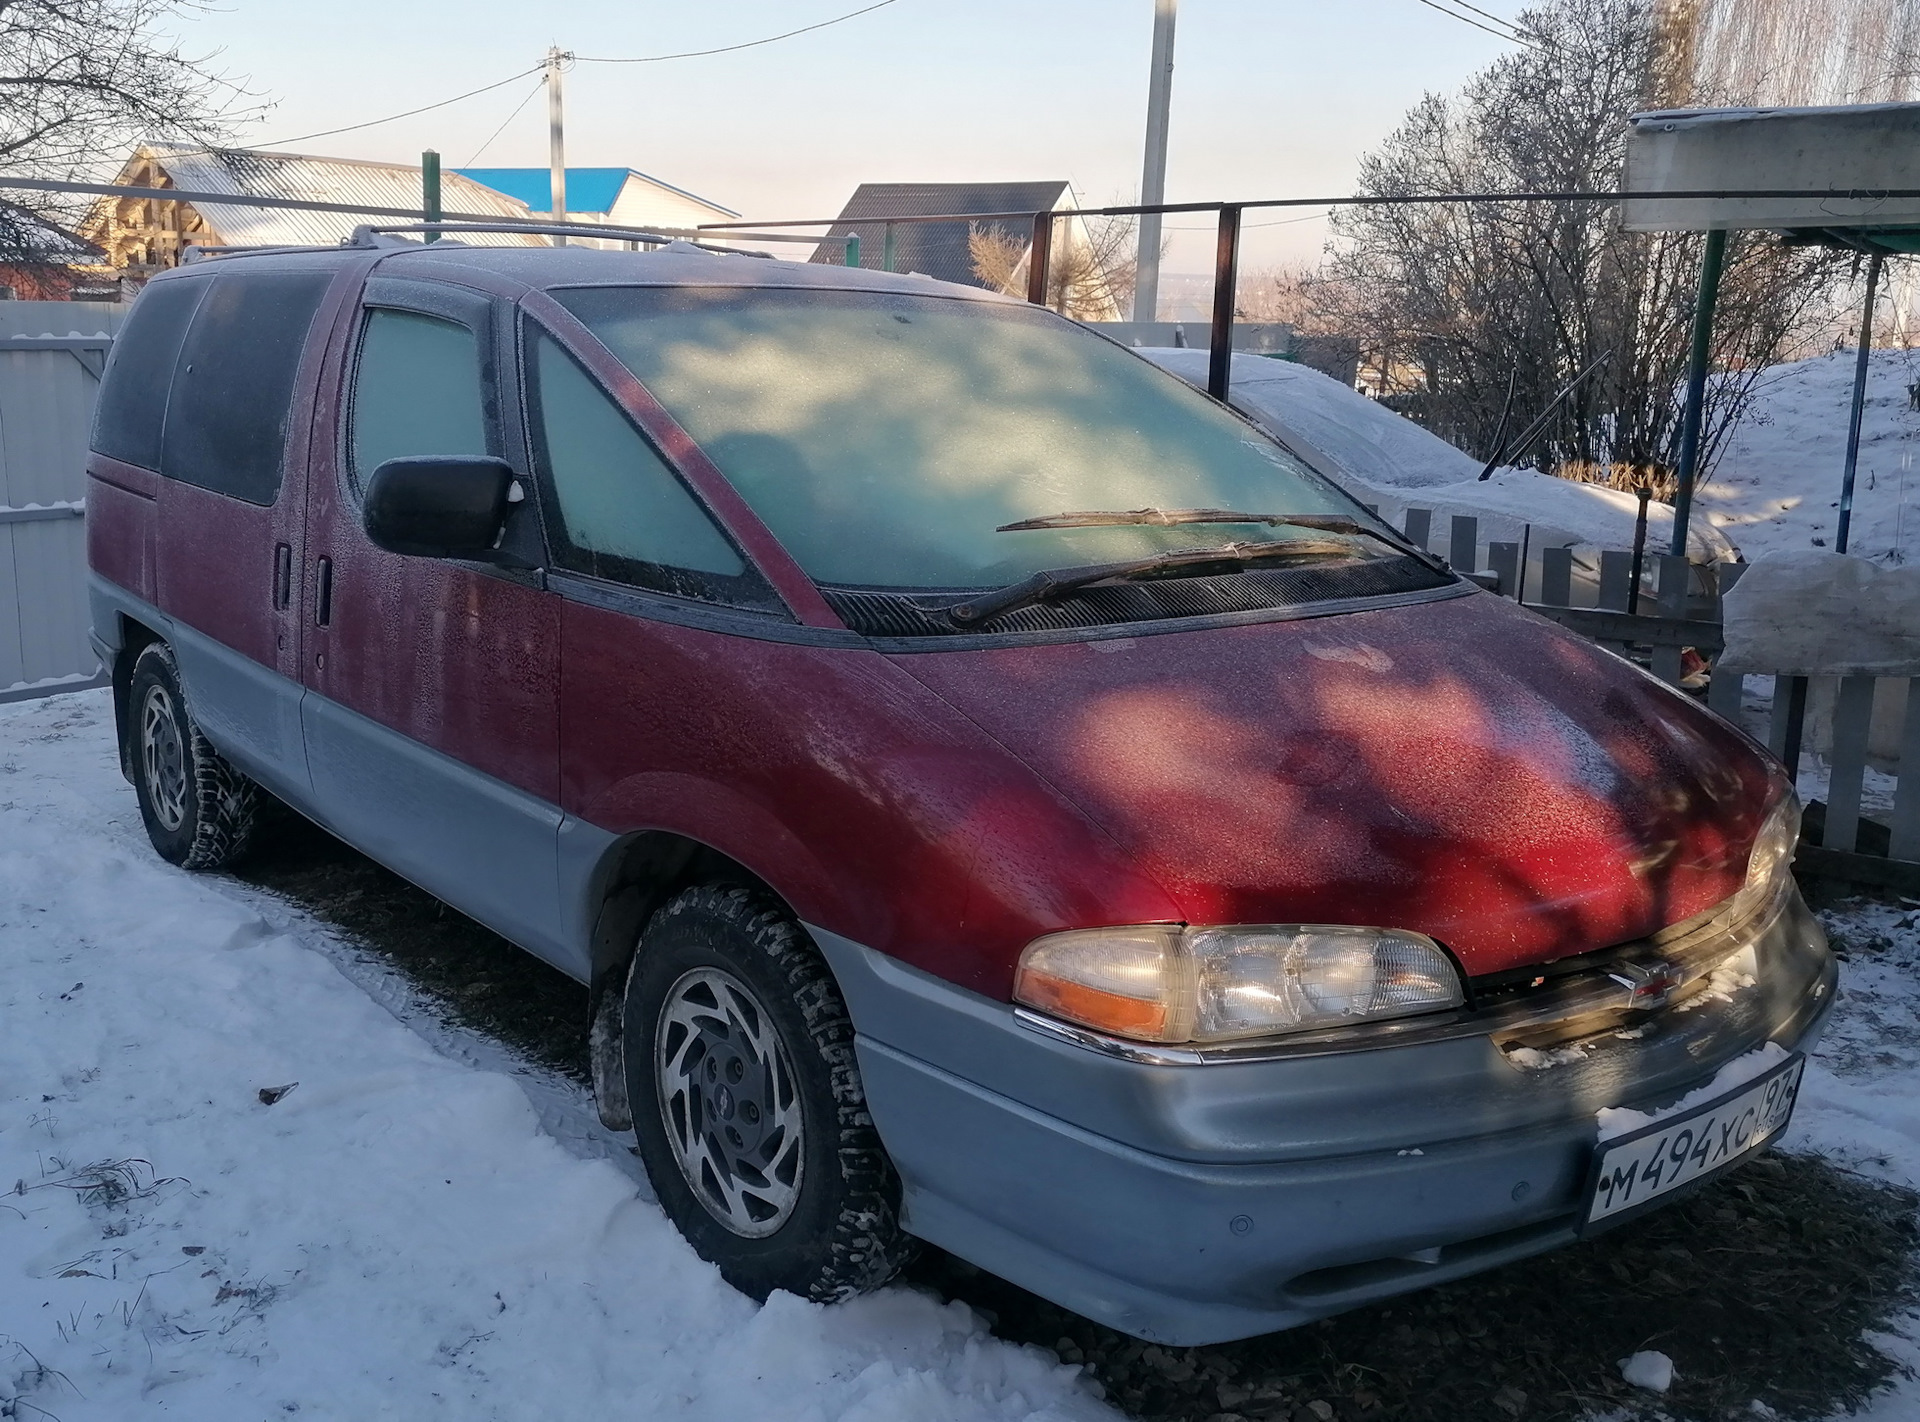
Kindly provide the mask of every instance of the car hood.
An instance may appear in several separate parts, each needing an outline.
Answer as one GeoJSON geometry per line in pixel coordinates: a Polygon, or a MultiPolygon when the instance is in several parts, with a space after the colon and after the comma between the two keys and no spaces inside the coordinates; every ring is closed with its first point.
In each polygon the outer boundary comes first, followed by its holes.
{"type": "Polygon", "coordinates": [[[1196,923],[1349,923],[1412,929],[1441,940],[1475,976],[1631,941],[1711,907],[1741,887],[1751,844],[1779,783],[1766,755],[1723,721],[1619,659],[1498,597],[1477,594],[1433,603],[1212,630],[898,655],[894,662],[968,716],[1105,829],[1196,923]]]}

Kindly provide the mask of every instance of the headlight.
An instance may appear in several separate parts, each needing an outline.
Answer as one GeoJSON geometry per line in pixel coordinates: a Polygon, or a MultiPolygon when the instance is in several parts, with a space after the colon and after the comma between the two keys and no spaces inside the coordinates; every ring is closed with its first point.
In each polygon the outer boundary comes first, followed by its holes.
{"type": "Polygon", "coordinates": [[[1800,835],[1802,812],[1796,795],[1790,788],[1768,814],[1757,835],[1750,853],[1746,882],[1739,894],[1743,909],[1756,909],[1783,892],[1792,883],[1790,871],[1800,835]]]}
{"type": "Polygon", "coordinates": [[[1149,926],[1068,931],[1037,939],[1022,955],[1013,995],[1023,1004],[1058,1017],[1120,1036],[1156,1042],[1212,1042],[1374,1021],[1459,1006],[1465,998],[1455,966],[1433,940],[1407,931],[1341,926],[1295,925],[1188,928],[1149,926]]]}

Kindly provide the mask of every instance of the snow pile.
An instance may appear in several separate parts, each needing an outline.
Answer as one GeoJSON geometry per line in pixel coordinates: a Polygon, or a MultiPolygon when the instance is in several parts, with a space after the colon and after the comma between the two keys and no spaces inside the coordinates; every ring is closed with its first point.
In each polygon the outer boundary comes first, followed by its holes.
{"type": "MultiPolygon", "coordinates": [[[[1624,491],[1566,480],[1526,469],[1504,468],[1479,481],[1480,462],[1387,407],[1306,366],[1247,354],[1234,356],[1230,394],[1233,405],[1401,528],[1408,507],[1432,510],[1431,547],[1447,552],[1452,516],[1471,516],[1480,521],[1478,566],[1485,568],[1489,541],[1526,542],[1530,550],[1529,587],[1539,589],[1539,550],[1548,547],[1574,547],[1577,578],[1587,589],[1575,602],[1591,604],[1601,550],[1632,551],[1638,500],[1624,491]]],[[[1203,349],[1144,349],[1139,353],[1198,387],[1206,384],[1208,355],[1203,349]]],[[[1735,558],[1735,547],[1703,520],[1689,530],[1689,557],[1702,564],[1735,558]]],[[[1656,502],[1649,507],[1647,548],[1663,553],[1671,541],[1672,508],[1656,502]]]]}
{"type": "Polygon", "coordinates": [[[522,1084],[439,1053],[341,974],[311,928],[258,912],[238,885],[174,872],[151,854],[114,755],[107,693],[99,691],[0,708],[0,1274],[0,1414],[115,1420],[164,1412],[213,1422],[287,1415],[469,1419],[616,1416],[734,1419],[1087,1419],[1112,1416],[1051,1356],[995,1342],[968,1309],[900,1288],[831,1309],[780,1296],[757,1308],[692,1253],[631,1177],[605,1159],[582,1159],[543,1128],[522,1084]],[[296,1082],[299,1089],[265,1105],[260,1090],[296,1082]]]}
{"type": "MultiPolygon", "coordinates": [[[[1834,546],[1856,355],[1852,350],[1771,368],[1760,376],[1752,403],[1729,437],[1708,481],[1696,491],[1696,506],[1753,560],[1769,552],[1834,546]]],[[[1910,408],[1909,386],[1920,381],[1920,350],[1885,350],[1871,355],[1848,553],[1892,563],[1915,561],[1920,543],[1920,471],[1913,466],[1920,443],[1920,412],[1910,408]]]]}
{"type": "Polygon", "coordinates": [[[1661,1393],[1669,1392],[1674,1378],[1674,1368],[1671,1358],[1659,1351],[1639,1351],[1619,1363],[1622,1378],[1631,1386],[1661,1393]]]}
{"type": "Polygon", "coordinates": [[[1902,677],[1920,674],[1920,568],[1884,567],[1866,558],[1808,549],[1776,552],[1758,558],[1723,600],[1726,646],[1720,665],[1732,671],[1785,674],[1837,674],[1902,677]]]}

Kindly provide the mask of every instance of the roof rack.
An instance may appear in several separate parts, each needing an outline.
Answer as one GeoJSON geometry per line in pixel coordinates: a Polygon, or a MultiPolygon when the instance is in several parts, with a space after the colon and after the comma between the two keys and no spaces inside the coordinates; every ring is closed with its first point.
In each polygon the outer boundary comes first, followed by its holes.
{"type": "Polygon", "coordinates": [[[596,224],[517,222],[453,222],[358,225],[344,246],[369,247],[379,245],[378,238],[401,233],[472,234],[526,234],[606,240],[610,239],[666,245],[677,243],[694,246],[709,252],[771,259],[771,254],[697,240],[703,235],[692,229],[664,230],[596,224]]]}

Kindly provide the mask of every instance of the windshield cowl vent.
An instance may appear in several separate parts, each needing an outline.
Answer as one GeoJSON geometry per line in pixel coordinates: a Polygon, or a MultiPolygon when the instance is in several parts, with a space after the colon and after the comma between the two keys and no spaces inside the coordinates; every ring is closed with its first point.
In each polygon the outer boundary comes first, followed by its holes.
{"type": "Polygon", "coordinates": [[[968,627],[957,627],[945,615],[945,608],[976,595],[975,590],[957,590],[950,593],[824,586],[821,593],[850,628],[867,636],[920,637],[1038,632],[1223,614],[1286,609],[1314,603],[1368,598],[1444,587],[1454,580],[1409,557],[1401,556],[1314,567],[1244,571],[1231,574],[1132,581],[1083,588],[1043,603],[1024,606],[968,627]]]}

